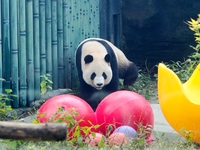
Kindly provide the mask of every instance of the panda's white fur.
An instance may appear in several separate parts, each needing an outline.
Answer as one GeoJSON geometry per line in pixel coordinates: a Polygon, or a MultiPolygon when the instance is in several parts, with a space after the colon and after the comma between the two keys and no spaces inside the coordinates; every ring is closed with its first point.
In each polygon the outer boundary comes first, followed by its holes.
{"type": "Polygon", "coordinates": [[[119,78],[124,79],[124,85],[130,85],[134,83],[137,78],[138,74],[138,70],[134,63],[128,60],[122,51],[115,46],[110,42],[106,40],[99,38],[90,38],[81,42],[78,46],[75,54],[77,71],[78,71],[78,75],[80,83],[80,89],[81,97],[89,103],[91,107],[95,110],[99,103],[103,98],[109,94],[118,90],[119,78]]]}
{"type": "MultiPolygon", "coordinates": [[[[84,46],[83,51],[86,50],[88,55],[88,53],[93,54],[93,52],[96,56],[97,52],[96,49],[98,49],[99,57],[100,59],[106,52],[107,54],[105,47],[101,44],[98,42],[94,41],[97,40],[99,40],[104,41],[109,44],[109,45],[113,50],[117,59],[118,67],[119,71],[119,76],[120,78],[124,78],[124,72],[126,72],[127,66],[130,66],[132,62],[128,60],[123,52],[110,42],[104,39],[100,38],[89,38],[84,40],[77,46],[79,47],[82,43],[86,43],[82,46],[84,46]],[[90,40],[94,40],[89,42],[89,43],[86,42],[90,40]],[[95,46],[95,50],[94,52],[94,48],[95,46]],[[87,43],[87,47],[86,45],[87,43]]],[[[90,85],[95,85],[90,83],[94,82],[87,79],[90,79],[87,77],[83,77],[88,84],[90,85]]],[[[84,64],[82,60],[82,69],[83,73],[85,71],[84,66],[84,64]]],[[[83,57],[87,55],[81,55],[83,60],[85,58],[83,57]]],[[[98,68],[95,67],[93,70],[98,70],[98,68]]],[[[108,80],[104,82],[107,84],[109,83],[108,80]]],[[[109,73],[111,77],[112,75],[108,70],[108,72],[109,73]]],[[[126,85],[129,85],[134,84],[132,83],[128,84],[126,85]]],[[[99,69],[103,69],[101,68],[103,67],[99,68],[99,69]]],[[[89,71],[92,71],[89,69],[88,67],[89,71]]],[[[102,61],[98,61],[101,62],[102,64],[102,61]]],[[[94,87],[96,86],[92,86],[94,87]]],[[[92,66],[91,67],[92,69],[92,66]]]]}
{"type": "Polygon", "coordinates": [[[89,41],[84,44],[82,48],[81,64],[81,68],[83,73],[83,78],[86,83],[92,86],[98,90],[100,90],[111,81],[112,76],[112,72],[111,68],[110,63],[106,62],[104,59],[107,53],[107,51],[103,45],[96,41],[89,41]],[[88,64],[85,64],[84,58],[88,55],[92,55],[93,57],[93,62],[88,64]],[[96,75],[93,80],[90,79],[91,75],[94,71],[96,74],[96,75]],[[102,77],[102,72],[106,72],[107,77],[105,80],[103,76],[102,77]],[[94,49],[95,46],[95,51],[94,49]]]}

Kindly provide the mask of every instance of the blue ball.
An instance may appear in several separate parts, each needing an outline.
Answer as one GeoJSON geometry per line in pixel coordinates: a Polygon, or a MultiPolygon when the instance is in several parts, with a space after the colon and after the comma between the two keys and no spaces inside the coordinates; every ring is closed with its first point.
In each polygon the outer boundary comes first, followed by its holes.
{"type": "Polygon", "coordinates": [[[129,126],[121,126],[117,128],[114,130],[114,134],[116,132],[120,133],[124,133],[128,138],[137,138],[138,137],[137,133],[135,129],[129,126]]]}

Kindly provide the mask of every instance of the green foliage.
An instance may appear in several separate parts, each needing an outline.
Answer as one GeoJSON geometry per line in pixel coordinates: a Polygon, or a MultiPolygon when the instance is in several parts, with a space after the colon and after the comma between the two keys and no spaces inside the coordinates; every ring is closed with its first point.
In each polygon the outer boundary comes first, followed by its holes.
{"type": "MultiPolygon", "coordinates": [[[[85,146],[85,143],[83,141],[89,134],[93,133],[92,130],[95,129],[99,128],[99,125],[93,125],[89,120],[88,123],[92,125],[88,126],[83,126],[83,127],[79,125],[80,123],[86,121],[82,119],[81,118],[78,122],[76,118],[80,116],[79,115],[75,108],[70,108],[66,110],[63,107],[57,106],[54,107],[59,107],[58,111],[50,118],[49,122],[59,123],[62,122],[66,122],[67,124],[67,130],[68,128],[67,136],[68,142],[69,142],[71,146],[76,145],[80,147],[81,147],[85,146]],[[83,132],[84,134],[86,136],[83,136],[83,132]]],[[[44,114],[40,114],[39,118],[42,118],[46,115],[44,114]]],[[[35,124],[36,123],[40,122],[38,120],[34,120],[35,124]]]]}
{"type": "Polygon", "coordinates": [[[193,53],[189,55],[187,59],[182,62],[181,61],[173,62],[167,65],[170,69],[171,69],[178,75],[182,82],[184,82],[188,80],[188,79],[191,75],[196,67],[200,62],[200,14],[199,14],[197,19],[196,20],[192,19],[189,21],[187,21],[188,26],[189,24],[190,31],[191,29],[194,33],[194,37],[196,42],[196,46],[190,46],[194,51],[193,53]]]}
{"type": "MultiPolygon", "coordinates": [[[[90,147],[87,140],[86,140],[90,134],[94,137],[96,135],[94,131],[100,127],[100,125],[94,125],[89,121],[87,122],[91,125],[87,126],[80,126],[79,124],[84,121],[87,121],[82,119],[81,118],[78,122],[77,120],[77,116],[78,118],[80,117],[76,109],[74,108],[64,109],[63,107],[57,106],[55,107],[59,107],[58,111],[49,119],[49,122],[59,123],[62,122],[66,122],[67,124],[67,142],[69,147],[85,148],[89,149],[90,147]]],[[[131,139],[129,142],[119,146],[112,146],[112,148],[116,147],[117,148],[122,147],[126,147],[129,145],[130,147],[139,148],[144,147],[146,144],[145,139],[146,135],[150,133],[150,131],[152,128],[151,126],[147,126],[145,127],[140,124],[138,126],[138,132],[139,138],[137,139],[131,139]]],[[[103,137],[98,143],[95,148],[111,148],[108,143],[109,143],[108,136],[109,138],[110,133],[115,127],[115,125],[109,125],[107,129],[107,135],[103,136],[103,137]]],[[[35,123],[38,123],[40,119],[41,119],[46,115],[41,113],[38,119],[39,120],[34,120],[35,123]]]]}
{"type": "Polygon", "coordinates": [[[0,93],[0,120],[4,120],[6,118],[6,114],[13,109],[11,107],[10,105],[7,105],[7,101],[11,101],[12,100],[11,97],[15,97],[17,96],[12,94],[11,95],[12,91],[11,89],[7,89],[5,90],[6,94],[0,93]]]}
{"type": "MultiPolygon", "coordinates": [[[[15,150],[21,146],[22,146],[23,143],[23,141],[20,141],[20,140],[1,140],[2,143],[8,145],[6,149],[9,149],[9,150],[15,150]]],[[[2,146],[2,145],[1,145],[2,146]]],[[[2,148],[2,147],[1,148],[2,148]]]]}
{"type": "Polygon", "coordinates": [[[40,84],[41,91],[41,95],[45,94],[49,88],[51,91],[52,89],[51,83],[52,84],[54,83],[48,78],[52,75],[48,74],[43,75],[39,76],[43,79],[40,84]]]}
{"type": "Polygon", "coordinates": [[[144,96],[147,100],[151,100],[151,98],[156,96],[157,93],[154,92],[156,88],[156,82],[152,80],[151,73],[149,72],[145,72],[147,73],[143,72],[145,71],[139,70],[139,73],[138,78],[134,84],[133,86],[128,86],[124,87],[123,84],[122,80],[120,80],[120,89],[123,89],[133,91],[138,93],[144,96]]]}
{"type": "Polygon", "coordinates": [[[187,130],[184,128],[182,129],[181,130],[181,135],[186,138],[187,141],[190,142],[191,142],[195,135],[195,133],[191,131],[187,130]]]}

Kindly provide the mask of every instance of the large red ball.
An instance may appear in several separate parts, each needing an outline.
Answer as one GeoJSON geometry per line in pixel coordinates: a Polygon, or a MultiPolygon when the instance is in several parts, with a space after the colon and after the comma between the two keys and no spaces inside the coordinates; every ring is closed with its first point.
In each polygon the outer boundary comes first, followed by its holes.
{"type": "MultiPolygon", "coordinates": [[[[75,115],[74,119],[79,123],[77,124],[81,127],[85,127],[86,126],[91,127],[92,125],[96,125],[96,118],[93,110],[87,102],[76,96],[68,94],[63,94],[65,95],[60,95],[53,97],[48,100],[40,107],[38,111],[37,118],[41,123],[48,122],[55,122],[56,119],[59,118],[59,113],[58,115],[55,113],[58,113],[60,108],[61,108],[61,114],[62,112],[63,111],[72,112],[72,108],[74,108],[78,115],[75,115]],[[52,119],[53,117],[53,121],[52,119]]],[[[63,118],[63,121],[69,122],[63,118]]]]}
{"type": "Polygon", "coordinates": [[[153,129],[154,121],[154,117],[152,109],[150,105],[146,99],[142,96],[137,93],[130,91],[122,90],[124,91],[118,91],[110,94],[104,98],[98,106],[96,110],[96,112],[97,124],[101,125],[97,132],[99,132],[104,133],[102,134],[107,135],[109,132],[108,126],[112,126],[112,128],[110,132],[111,133],[117,128],[120,126],[127,125],[133,127],[137,132],[139,128],[144,127],[149,133],[146,138],[148,138],[151,134],[152,130],[148,130],[149,128],[153,129]]]}

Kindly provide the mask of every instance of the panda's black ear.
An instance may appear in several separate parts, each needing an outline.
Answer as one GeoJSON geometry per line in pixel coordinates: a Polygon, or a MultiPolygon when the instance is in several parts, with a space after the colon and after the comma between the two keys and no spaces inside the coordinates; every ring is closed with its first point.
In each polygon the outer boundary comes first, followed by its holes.
{"type": "Polygon", "coordinates": [[[93,56],[91,55],[87,55],[87,57],[86,55],[84,59],[85,63],[86,64],[87,64],[93,61],[93,56]]]}
{"type": "Polygon", "coordinates": [[[105,58],[104,58],[106,62],[110,62],[110,60],[111,58],[109,54],[106,54],[105,58]]]}

